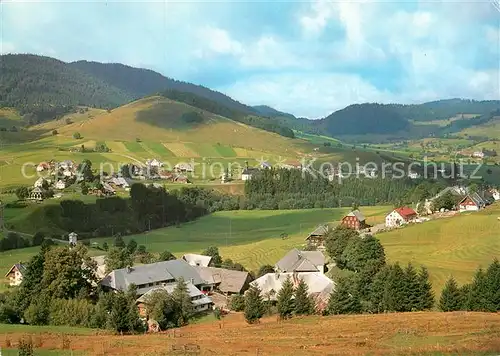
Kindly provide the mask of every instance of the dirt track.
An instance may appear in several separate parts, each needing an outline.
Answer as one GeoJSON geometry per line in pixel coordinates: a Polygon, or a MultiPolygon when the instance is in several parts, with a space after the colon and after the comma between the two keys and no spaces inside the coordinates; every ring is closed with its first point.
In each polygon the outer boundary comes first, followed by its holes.
{"type": "MultiPolygon", "coordinates": [[[[500,314],[458,312],[454,313],[430,313],[422,313],[296,318],[279,323],[275,317],[265,319],[258,325],[247,325],[241,315],[232,315],[225,318],[222,322],[194,325],[160,334],[124,336],[112,335],[69,336],[70,349],[82,351],[89,355],[275,355],[397,355],[420,354],[430,352],[452,352],[462,355],[483,351],[500,352],[500,314]]],[[[62,349],[62,336],[55,334],[33,336],[35,347],[43,349],[62,349]]],[[[9,339],[14,347],[21,334],[0,335],[0,345],[5,346],[5,340],[9,339]]]]}

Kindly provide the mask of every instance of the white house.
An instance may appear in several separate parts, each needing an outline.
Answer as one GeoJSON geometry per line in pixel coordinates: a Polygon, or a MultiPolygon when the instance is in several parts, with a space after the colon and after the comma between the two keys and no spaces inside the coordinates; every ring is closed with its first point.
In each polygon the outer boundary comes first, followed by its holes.
{"type": "Polygon", "coordinates": [[[56,190],[57,189],[60,189],[61,190],[66,188],[66,185],[64,181],[63,180],[59,180],[55,185],[56,190]]]}
{"type": "Polygon", "coordinates": [[[153,160],[148,160],[146,161],[146,165],[150,166],[151,167],[158,167],[158,168],[163,166],[163,163],[160,161],[156,159],[151,159],[153,160]]]}
{"type": "Polygon", "coordinates": [[[42,188],[45,181],[46,181],[45,179],[41,177],[42,178],[37,179],[34,184],[34,187],[37,188],[42,188]]]}
{"type": "Polygon", "coordinates": [[[74,164],[71,160],[67,160],[60,162],[58,165],[59,168],[65,170],[69,170],[73,168],[74,164]]]}
{"type": "Polygon", "coordinates": [[[179,163],[174,166],[174,170],[177,172],[193,172],[194,170],[193,166],[191,164],[187,163],[180,162],[182,163],[179,163]]]}
{"type": "Polygon", "coordinates": [[[477,151],[473,153],[472,156],[472,157],[477,158],[481,158],[482,160],[485,156],[485,153],[481,151],[477,151]]]}
{"type": "Polygon", "coordinates": [[[63,176],[67,177],[71,177],[75,174],[69,169],[65,169],[62,174],[63,174],[63,176]]]}
{"type": "Polygon", "coordinates": [[[15,263],[11,268],[5,276],[9,281],[9,285],[12,286],[19,286],[21,283],[23,279],[24,271],[25,273],[26,268],[23,264],[19,263],[15,263]]]}
{"type": "Polygon", "coordinates": [[[256,170],[249,168],[247,168],[242,171],[241,178],[244,181],[251,180],[256,170]]]}
{"type": "Polygon", "coordinates": [[[385,223],[386,227],[391,228],[401,226],[415,221],[418,217],[417,213],[411,208],[407,207],[401,207],[394,210],[386,216],[385,223]]]}
{"type": "Polygon", "coordinates": [[[182,256],[182,259],[192,266],[196,266],[207,267],[209,266],[212,259],[212,257],[203,255],[189,253],[182,256]]]}
{"type": "Polygon", "coordinates": [[[409,172],[408,177],[411,179],[417,179],[421,176],[416,172],[411,172],[413,171],[409,172]]]}
{"type": "Polygon", "coordinates": [[[500,191],[497,189],[491,189],[490,192],[495,200],[495,201],[500,200],[500,191]]]}

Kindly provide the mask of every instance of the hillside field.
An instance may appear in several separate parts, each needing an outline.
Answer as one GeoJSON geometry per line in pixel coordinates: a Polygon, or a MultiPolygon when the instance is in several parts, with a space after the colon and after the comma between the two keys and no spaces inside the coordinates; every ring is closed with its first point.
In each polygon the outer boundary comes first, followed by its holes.
{"type": "Polygon", "coordinates": [[[470,282],[472,275],[480,265],[485,269],[495,258],[500,256],[500,236],[499,232],[500,224],[500,204],[496,203],[482,211],[463,213],[457,216],[433,220],[384,233],[377,235],[384,247],[389,260],[398,261],[404,264],[411,262],[417,265],[422,264],[428,268],[435,290],[439,290],[452,274],[459,284],[470,282]]]}
{"type": "MultiPolygon", "coordinates": [[[[389,314],[321,317],[317,316],[294,318],[278,323],[275,317],[264,318],[257,325],[248,325],[240,313],[230,315],[219,321],[196,324],[158,334],[121,336],[100,332],[88,333],[78,329],[70,328],[20,327],[6,331],[4,337],[0,339],[0,346],[5,346],[6,340],[11,341],[11,347],[17,346],[17,340],[24,335],[32,335],[33,339],[39,346],[37,351],[55,352],[65,355],[68,350],[62,350],[63,333],[69,341],[69,349],[77,355],[95,356],[99,355],[142,356],[165,355],[258,355],[263,356],[318,355],[419,355],[436,356],[440,355],[481,356],[498,354],[500,347],[498,336],[500,332],[500,316],[492,313],[457,313],[417,312],[415,313],[393,313],[389,314]]],[[[52,355],[52,353],[40,353],[40,355],[52,355]]],[[[0,331],[4,328],[0,324],[0,331]]]]}

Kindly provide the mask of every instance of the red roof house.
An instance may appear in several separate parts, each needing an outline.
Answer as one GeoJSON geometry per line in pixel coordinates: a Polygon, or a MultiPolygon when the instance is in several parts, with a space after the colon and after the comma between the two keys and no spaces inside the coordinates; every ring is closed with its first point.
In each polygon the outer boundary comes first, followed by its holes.
{"type": "Polygon", "coordinates": [[[399,207],[386,216],[386,227],[395,227],[399,226],[415,221],[418,215],[412,208],[406,207],[399,207]]]}

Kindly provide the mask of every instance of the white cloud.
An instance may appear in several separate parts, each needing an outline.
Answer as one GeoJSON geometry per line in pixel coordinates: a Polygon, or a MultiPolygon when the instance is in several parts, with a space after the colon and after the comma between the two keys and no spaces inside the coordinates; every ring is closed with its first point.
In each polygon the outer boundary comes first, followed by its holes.
{"type": "Polygon", "coordinates": [[[14,44],[10,42],[4,42],[2,41],[0,45],[0,54],[1,54],[15,53],[15,49],[16,51],[14,44]]]}
{"type": "Polygon", "coordinates": [[[205,26],[199,30],[198,35],[202,47],[194,51],[199,57],[209,57],[213,55],[231,55],[236,56],[241,55],[244,51],[242,44],[235,40],[233,40],[227,31],[222,29],[210,26],[205,26]]]}

